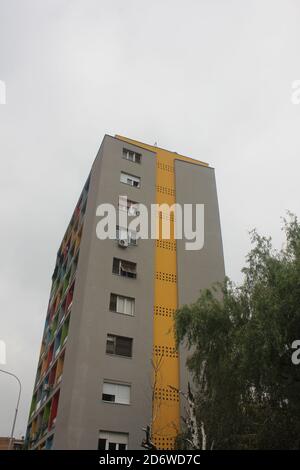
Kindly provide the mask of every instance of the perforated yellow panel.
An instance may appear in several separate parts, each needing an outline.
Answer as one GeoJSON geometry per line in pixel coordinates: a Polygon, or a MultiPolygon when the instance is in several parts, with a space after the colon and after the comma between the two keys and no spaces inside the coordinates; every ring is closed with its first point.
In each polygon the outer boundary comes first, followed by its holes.
{"type": "MultiPolygon", "coordinates": [[[[175,196],[175,190],[172,188],[166,186],[158,185],[156,187],[156,191],[159,193],[166,195],[173,196],[175,196]]],[[[171,178],[170,175],[169,178],[171,178]]]]}
{"type": "Polygon", "coordinates": [[[175,309],[172,309],[164,306],[158,305],[160,306],[156,305],[158,306],[154,306],[154,315],[159,315],[164,316],[173,317],[174,313],[175,313],[175,309]]]}
{"type": "Polygon", "coordinates": [[[177,283],[177,277],[175,273],[169,273],[163,272],[157,271],[159,272],[156,272],[155,278],[160,281],[169,282],[177,283]]]}
{"type": "MultiPolygon", "coordinates": [[[[170,220],[171,236],[170,240],[162,239],[161,229],[159,233],[159,238],[156,243],[154,283],[155,282],[154,296],[153,351],[153,379],[154,397],[152,405],[152,439],[158,449],[174,449],[175,439],[180,430],[180,407],[178,391],[180,387],[179,378],[179,356],[175,346],[174,327],[174,313],[177,307],[177,279],[176,242],[174,238],[174,213],[169,214],[160,214],[160,220],[170,220]]],[[[203,163],[163,149],[120,136],[115,136],[120,139],[156,153],[156,203],[173,205],[176,201],[175,186],[175,171],[174,166],[175,158],[207,166],[203,163]]]]}
{"type": "Polygon", "coordinates": [[[179,394],[177,390],[166,388],[157,387],[155,391],[155,399],[159,400],[174,401],[178,402],[179,400],[179,394]]]}
{"type": "Polygon", "coordinates": [[[156,240],[156,247],[159,248],[171,250],[176,251],[176,241],[164,240],[159,239],[161,240],[156,240]]]}

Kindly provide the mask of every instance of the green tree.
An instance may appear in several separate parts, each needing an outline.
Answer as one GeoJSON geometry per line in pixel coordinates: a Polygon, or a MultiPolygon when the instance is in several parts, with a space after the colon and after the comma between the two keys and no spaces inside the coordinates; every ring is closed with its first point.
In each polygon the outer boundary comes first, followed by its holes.
{"type": "MultiPolygon", "coordinates": [[[[300,449],[300,367],[292,363],[292,343],[300,338],[300,226],[296,217],[291,215],[282,225],[286,236],[285,246],[279,251],[274,250],[270,238],[262,237],[255,231],[251,232],[252,249],[247,257],[243,281],[240,286],[235,286],[227,277],[223,283],[201,292],[199,299],[193,304],[184,306],[176,312],[175,321],[177,344],[186,343],[191,350],[187,364],[194,377],[195,403],[199,437],[200,442],[206,441],[206,448],[237,449],[300,449]]],[[[189,438],[189,432],[186,428],[184,438],[189,438]]]]}

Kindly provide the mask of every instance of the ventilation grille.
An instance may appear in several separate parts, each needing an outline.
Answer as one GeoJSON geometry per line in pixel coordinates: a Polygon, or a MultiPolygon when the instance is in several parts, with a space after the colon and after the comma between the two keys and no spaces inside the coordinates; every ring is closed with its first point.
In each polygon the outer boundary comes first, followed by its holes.
{"type": "Polygon", "coordinates": [[[178,358],[178,351],[174,348],[163,345],[155,345],[154,348],[154,353],[156,356],[160,356],[172,358],[178,358]]]}
{"type": "Polygon", "coordinates": [[[161,306],[160,305],[156,305],[155,307],[154,305],[154,314],[157,315],[165,317],[173,318],[175,311],[175,309],[161,306]]]}
{"type": "Polygon", "coordinates": [[[176,241],[172,241],[161,239],[157,240],[156,241],[156,247],[158,248],[165,249],[173,251],[176,251],[176,241]]]}
{"type": "Polygon", "coordinates": [[[175,196],[175,191],[174,189],[163,186],[157,185],[156,188],[157,192],[171,196],[175,196]]]}
{"type": "Polygon", "coordinates": [[[159,162],[157,162],[157,168],[161,170],[171,172],[169,173],[174,173],[174,167],[171,165],[159,162]]]}
{"type": "Polygon", "coordinates": [[[160,388],[156,388],[154,394],[156,400],[172,401],[179,402],[179,395],[178,391],[170,388],[162,388],[158,387],[160,388]]]}
{"type": "Polygon", "coordinates": [[[160,280],[161,281],[175,283],[177,282],[177,278],[176,274],[163,272],[156,272],[156,280],[160,280]]]}
{"type": "Polygon", "coordinates": [[[153,440],[155,445],[158,449],[171,450],[173,450],[175,447],[175,438],[171,437],[165,437],[157,436],[153,436],[153,440]]]}

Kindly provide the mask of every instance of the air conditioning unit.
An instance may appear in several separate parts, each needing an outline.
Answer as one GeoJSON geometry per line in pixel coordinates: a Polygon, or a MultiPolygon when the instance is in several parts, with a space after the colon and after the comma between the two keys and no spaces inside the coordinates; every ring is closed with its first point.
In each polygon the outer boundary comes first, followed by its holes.
{"type": "Polygon", "coordinates": [[[118,242],[119,246],[123,248],[124,248],[128,247],[129,243],[127,239],[119,239],[118,242]]]}

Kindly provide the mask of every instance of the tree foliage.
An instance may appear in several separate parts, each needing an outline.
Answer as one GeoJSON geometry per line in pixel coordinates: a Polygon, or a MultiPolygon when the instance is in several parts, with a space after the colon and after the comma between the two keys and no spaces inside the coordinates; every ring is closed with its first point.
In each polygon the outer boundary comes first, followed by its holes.
{"type": "Polygon", "coordinates": [[[259,235],[256,231],[251,232],[252,248],[246,259],[246,265],[243,270],[244,280],[240,286],[235,286],[227,277],[223,283],[201,292],[199,299],[193,305],[186,305],[177,311],[175,319],[177,343],[186,343],[190,350],[188,364],[195,381],[197,422],[204,425],[209,448],[236,449],[300,449],[300,367],[291,362],[293,340],[300,339],[300,226],[295,216],[290,216],[288,221],[284,221],[283,227],[286,237],[286,243],[280,251],[273,250],[271,239],[259,235]]]}

